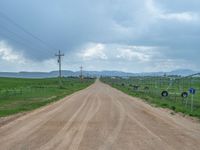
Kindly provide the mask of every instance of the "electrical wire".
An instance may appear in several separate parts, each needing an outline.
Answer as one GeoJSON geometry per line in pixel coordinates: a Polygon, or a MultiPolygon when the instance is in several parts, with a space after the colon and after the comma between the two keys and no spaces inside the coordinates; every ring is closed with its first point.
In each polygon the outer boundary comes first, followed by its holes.
{"type": "Polygon", "coordinates": [[[43,40],[36,36],[34,34],[27,30],[23,27],[17,23],[9,17],[4,13],[1,11],[0,12],[0,17],[4,18],[6,20],[21,30],[25,33],[29,35],[31,37],[38,41],[49,49],[50,50],[55,49],[57,49],[51,46],[43,40]]]}

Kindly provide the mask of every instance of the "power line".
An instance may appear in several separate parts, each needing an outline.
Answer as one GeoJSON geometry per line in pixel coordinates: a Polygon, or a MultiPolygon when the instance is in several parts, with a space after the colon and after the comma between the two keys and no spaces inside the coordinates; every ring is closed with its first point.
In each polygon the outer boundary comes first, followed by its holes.
{"type": "Polygon", "coordinates": [[[0,16],[7,20],[8,21],[20,29],[25,33],[27,34],[38,41],[42,44],[46,46],[47,48],[51,49],[55,49],[55,48],[51,46],[47,43],[41,39],[30,32],[20,25],[13,20],[4,13],[0,11],[0,16]]]}
{"type": "Polygon", "coordinates": [[[5,36],[7,38],[20,44],[20,45],[24,45],[25,47],[29,47],[31,49],[36,49],[32,47],[31,48],[29,44],[26,43],[29,42],[31,44],[33,42],[21,36],[15,32],[12,31],[8,29],[0,24],[1,28],[5,29],[3,30],[5,31],[12,34],[13,35],[19,39],[23,40],[21,41],[20,41],[16,39],[11,36],[6,35],[1,32],[1,35],[5,36]],[[24,42],[25,41],[27,42],[24,42]]]}
{"type": "Polygon", "coordinates": [[[19,41],[12,37],[4,34],[2,32],[1,35],[2,35],[8,39],[9,39],[15,42],[21,44],[19,45],[24,45],[24,46],[29,48],[33,50],[34,50],[34,48],[29,46],[29,45],[21,41],[19,41]]]}

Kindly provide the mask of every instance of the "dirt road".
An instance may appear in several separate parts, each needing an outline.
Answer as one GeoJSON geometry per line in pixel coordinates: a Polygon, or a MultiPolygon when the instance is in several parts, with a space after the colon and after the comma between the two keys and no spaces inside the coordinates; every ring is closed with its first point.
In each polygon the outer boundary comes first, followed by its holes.
{"type": "Polygon", "coordinates": [[[3,150],[200,150],[200,124],[179,116],[173,116],[168,112],[158,108],[154,108],[143,102],[114,89],[98,81],[88,88],[67,97],[62,100],[50,105],[34,111],[11,122],[5,125],[0,128],[0,149],[3,150]]]}

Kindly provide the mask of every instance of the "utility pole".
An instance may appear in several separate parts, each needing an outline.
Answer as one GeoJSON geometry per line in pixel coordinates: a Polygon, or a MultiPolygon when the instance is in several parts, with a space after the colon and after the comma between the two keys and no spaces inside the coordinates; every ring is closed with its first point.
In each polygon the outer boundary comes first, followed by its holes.
{"type": "Polygon", "coordinates": [[[61,54],[60,49],[58,53],[59,54],[55,54],[56,57],[58,57],[58,60],[57,60],[59,64],[59,73],[60,85],[60,87],[62,83],[61,82],[61,76],[62,78],[61,71],[61,57],[65,55],[63,54],[61,54]]]}
{"type": "Polygon", "coordinates": [[[80,78],[82,82],[83,79],[83,66],[81,64],[80,71],[80,78]]]}

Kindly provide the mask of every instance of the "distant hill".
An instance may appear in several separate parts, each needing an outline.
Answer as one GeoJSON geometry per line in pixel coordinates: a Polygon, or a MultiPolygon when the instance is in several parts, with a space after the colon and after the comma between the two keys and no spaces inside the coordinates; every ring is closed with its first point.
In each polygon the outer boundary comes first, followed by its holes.
{"type": "Polygon", "coordinates": [[[175,75],[186,76],[197,73],[199,72],[187,69],[180,69],[172,71],[166,74],[171,75],[175,75]]]}
{"type": "MultiPolygon", "coordinates": [[[[121,77],[138,76],[162,76],[166,74],[167,75],[172,75],[185,76],[197,73],[197,72],[192,70],[186,69],[178,69],[180,70],[176,70],[169,72],[153,72],[135,73],[131,73],[119,71],[83,71],[83,75],[86,76],[94,77],[107,76],[117,76],[121,77]]],[[[46,78],[57,77],[58,75],[58,71],[52,71],[50,72],[0,72],[0,77],[8,77],[25,78],[46,78]]],[[[62,75],[67,77],[68,76],[78,76],[80,75],[80,71],[75,71],[75,72],[68,70],[63,70],[62,73],[62,75]]]]}

